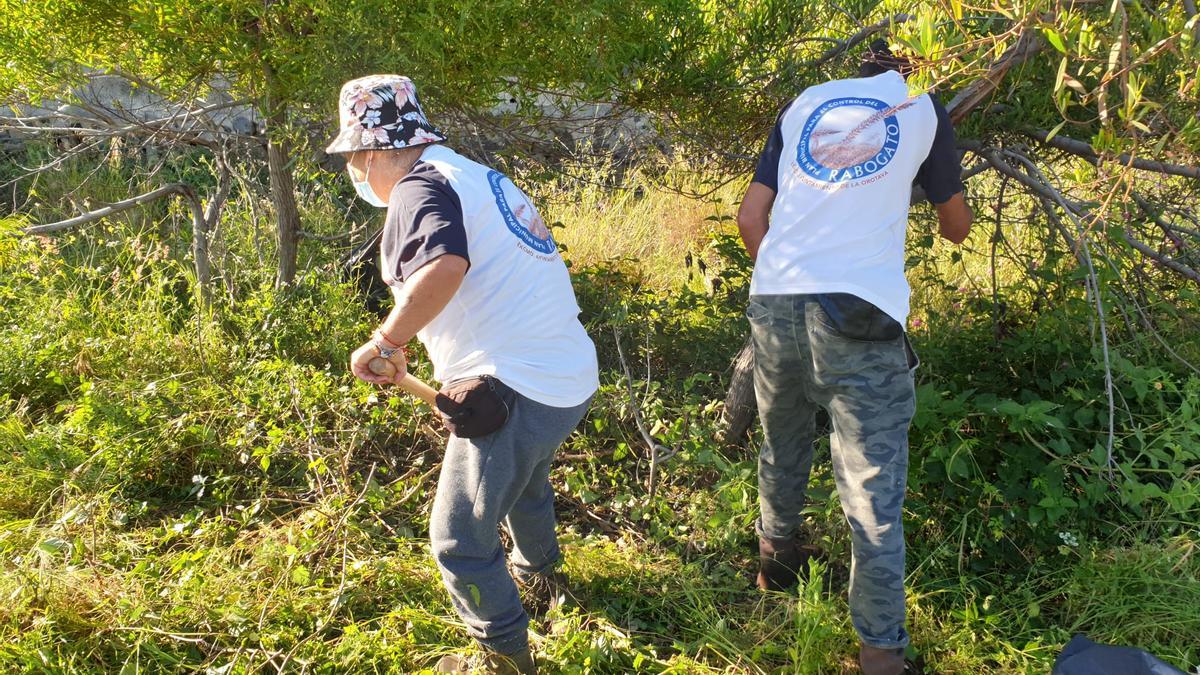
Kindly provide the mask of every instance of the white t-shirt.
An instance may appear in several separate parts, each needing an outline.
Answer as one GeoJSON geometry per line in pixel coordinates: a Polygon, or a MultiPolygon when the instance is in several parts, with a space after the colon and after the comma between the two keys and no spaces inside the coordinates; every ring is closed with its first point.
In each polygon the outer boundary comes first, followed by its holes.
{"type": "Polygon", "coordinates": [[[849,293],[872,303],[904,325],[909,309],[909,287],[904,274],[904,246],[913,180],[919,178],[930,200],[939,204],[962,189],[952,127],[944,110],[930,95],[911,97],[902,75],[889,71],[873,77],[830,81],[807,89],[784,110],[762,156],[754,180],[776,190],[768,231],[761,245],[752,276],[751,295],[849,293]]]}
{"type": "Polygon", "coordinates": [[[439,315],[416,335],[428,350],[436,379],[445,382],[481,375],[493,375],[529,399],[554,407],[573,407],[586,401],[599,387],[595,348],[578,318],[579,312],[567,269],[548,230],[529,198],[502,174],[470,160],[439,144],[426,149],[412,171],[393,188],[381,244],[383,279],[394,289],[423,265],[445,253],[467,258],[470,267],[458,291],[439,315]]]}

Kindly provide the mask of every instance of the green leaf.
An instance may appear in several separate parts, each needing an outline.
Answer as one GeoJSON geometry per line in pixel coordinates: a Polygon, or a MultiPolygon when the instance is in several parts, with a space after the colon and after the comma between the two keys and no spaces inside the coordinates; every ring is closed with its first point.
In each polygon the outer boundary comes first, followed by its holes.
{"type": "Polygon", "coordinates": [[[1024,414],[1026,409],[1023,405],[1011,400],[1004,400],[995,405],[994,411],[1006,417],[1018,417],[1024,414]]]}
{"type": "Polygon", "coordinates": [[[1054,30],[1046,27],[1043,31],[1048,41],[1061,53],[1066,54],[1067,52],[1062,37],[1054,30]]]}
{"type": "Polygon", "coordinates": [[[1065,80],[1067,67],[1068,67],[1068,59],[1064,57],[1060,63],[1056,75],[1054,90],[1056,93],[1062,89],[1065,80]]]}
{"type": "Polygon", "coordinates": [[[295,584],[301,586],[307,585],[310,580],[310,574],[307,568],[303,565],[298,565],[291,571],[291,581],[295,584]]]}
{"type": "Polygon", "coordinates": [[[1057,135],[1065,125],[1068,120],[1064,120],[1059,123],[1049,131],[1043,141],[1048,142],[1057,135]]]}
{"type": "Polygon", "coordinates": [[[1064,456],[1072,454],[1072,450],[1069,444],[1064,440],[1060,438],[1056,438],[1049,441],[1047,445],[1054,450],[1058,455],[1064,456]]]}
{"type": "Polygon", "coordinates": [[[39,543],[39,549],[50,554],[55,554],[70,546],[69,542],[64,539],[56,537],[50,537],[39,543]]]}

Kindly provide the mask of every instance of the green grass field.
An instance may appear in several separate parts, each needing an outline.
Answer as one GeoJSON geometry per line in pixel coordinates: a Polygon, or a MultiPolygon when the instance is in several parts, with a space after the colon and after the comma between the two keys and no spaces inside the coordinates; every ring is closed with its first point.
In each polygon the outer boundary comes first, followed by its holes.
{"type": "MultiPolygon", "coordinates": [[[[0,673],[414,673],[468,644],[428,554],[427,521],[442,437],[433,413],[408,399],[352,380],[346,358],[375,324],[349,286],[337,281],[332,249],[309,241],[302,252],[306,272],[293,290],[272,290],[267,203],[241,192],[227,212],[215,253],[221,290],[211,311],[196,305],[181,211],[160,208],[52,239],[0,235],[0,673]]],[[[1012,243],[1065,280],[1032,285],[1020,264],[1003,260],[997,276],[1008,314],[996,316],[991,278],[987,227],[974,234],[960,259],[947,244],[922,245],[928,213],[918,210],[911,240],[915,343],[923,355],[907,516],[912,647],[936,673],[1046,673],[1072,633],[1144,648],[1186,670],[1200,665],[1200,536],[1196,527],[1200,378],[1149,357],[1146,348],[1114,330],[1120,410],[1115,450],[1133,480],[1108,483],[1092,458],[1104,436],[1102,382],[1086,301],[1065,257],[1042,247],[1035,230],[1011,235],[1012,243]]],[[[795,593],[764,594],[752,589],[755,451],[716,441],[728,364],[744,336],[745,268],[728,236],[740,186],[732,183],[707,201],[655,190],[649,181],[639,191],[584,188],[540,196],[571,261],[585,320],[601,354],[603,386],[592,411],[564,449],[554,472],[567,572],[584,597],[537,627],[534,643],[546,673],[851,673],[856,645],[845,602],[849,538],[829,473],[827,442],[819,444],[807,529],[831,558],[795,593]],[[646,494],[648,459],[637,437],[612,339],[617,326],[630,352],[640,403],[656,435],[680,451],[663,466],[655,499],[646,494]]],[[[307,194],[301,206],[315,232],[347,227],[334,204],[307,194]]],[[[1183,320],[1161,324],[1178,350],[1192,355],[1197,348],[1183,320]]],[[[76,179],[68,172],[37,187],[48,203],[76,179]]]]}

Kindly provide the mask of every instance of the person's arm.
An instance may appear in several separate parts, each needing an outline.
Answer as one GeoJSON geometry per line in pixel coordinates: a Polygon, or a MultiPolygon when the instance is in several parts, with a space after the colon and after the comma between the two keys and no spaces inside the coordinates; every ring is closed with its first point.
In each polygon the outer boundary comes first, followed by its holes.
{"type": "Polygon", "coordinates": [[[466,259],[457,255],[445,254],[426,264],[413,273],[394,296],[396,301],[391,311],[379,328],[384,337],[397,346],[406,344],[445,308],[460,286],[468,270],[469,264],[466,259]]]}
{"type": "MultiPolygon", "coordinates": [[[[462,283],[469,266],[467,259],[447,253],[429,262],[414,272],[394,295],[396,301],[392,309],[378,329],[387,347],[401,348],[445,308],[462,283]]],[[[372,359],[381,355],[373,340],[358,348],[351,358],[351,371],[361,379],[378,384],[394,384],[399,382],[407,372],[407,363],[402,348],[389,359],[397,371],[392,377],[378,375],[370,371],[369,364],[372,359]]]]}
{"type": "Polygon", "coordinates": [[[776,193],[775,190],[759,182],[752,182],[749,186],[738,211],[737,220],[740,236],[752,261],[756,261],[760,246],[769,228],[769,216],[776,193]]]}
{"type": "Polygon", "coordinates": [[[969,234],[973,215],[963,195],[964,186],[961,180],[961,166],[952,123],[946,110],[932,93],[930,97],[938,120],[934,138],[928,155],[917,173],[917,182],[922,187],[929,202],[933,204],[938,217],[940,236],[956,244],[961,244],[969,234]]]}
{"type": "Polygon", "coordinates": [[[430,167],[422,167],[396,185],[389,199],[389,208],[381,244],[382,263],[388,277],[403,281],[403,285],[394,293],[395,305],[376,333],[383,347],[398,350],[389,358],[397,372],[391,377],[376,375],[369,370],[369,361],[382,354],[373,337],[351,356],[351,371],[360,379],[378,384],[399,383],[406,373],[406,362],[401,348],[446,307],[461,285],[470,267],[466,233],[460,199],[442,176],[430,167]]]}
{"type": "Polygon", "coordinates": [[[769,217],[778,188],[778,170],[783,147],[782,124],[785,115],[792,104],[788,104],[779,114],[771,134],[768,138],[758,161],[754,175],[738,211],[737,222],[741,238],[752,261],[756,261],[761,244],[769,228],[769,217]]]}
{"type": "Polygon", "coordinates": [[[955,244],[961,244],[968,236],[973,219],[973,214],[964,197],[963,192],[957,192],[946,201],[934,205],[939,223],[939,235],[955,244]]]}

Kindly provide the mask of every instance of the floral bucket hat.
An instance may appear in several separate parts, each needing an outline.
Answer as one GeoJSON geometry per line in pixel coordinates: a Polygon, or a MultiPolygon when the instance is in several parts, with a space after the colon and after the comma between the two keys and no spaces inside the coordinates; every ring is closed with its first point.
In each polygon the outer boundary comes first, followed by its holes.
{"type": "Polygon", "coordinates": [[[346,82],[341,89],[339,99],[340,133],[326,149],[329,154],[369,150],[396,149],[436,142],[445,142],[446,136],[429,123],[420,105],[413,82],[409,78],[397,75],[370,75],[346,82]]]}

